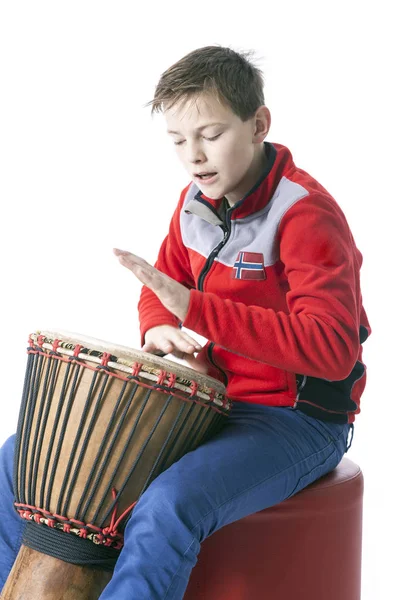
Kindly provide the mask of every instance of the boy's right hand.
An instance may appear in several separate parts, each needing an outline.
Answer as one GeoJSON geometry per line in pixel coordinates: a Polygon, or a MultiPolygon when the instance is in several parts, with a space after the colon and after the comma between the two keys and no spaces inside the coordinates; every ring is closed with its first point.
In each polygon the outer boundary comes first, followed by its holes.
{"type": "Polygon", "coordinates": [[[203,348],[200,344],[185,332],[178,328],[168,325],[162,325],[151,328],[145,333],[145,342],[141,350],[145,352],[156,354],[160,351],[166,354],[171,354],[177,358],[185,360],[193,368],[203,373],[207,373],[207,369],[204,365],[200,365],[196,360],[194,353],[198,352],[203,348]]]}

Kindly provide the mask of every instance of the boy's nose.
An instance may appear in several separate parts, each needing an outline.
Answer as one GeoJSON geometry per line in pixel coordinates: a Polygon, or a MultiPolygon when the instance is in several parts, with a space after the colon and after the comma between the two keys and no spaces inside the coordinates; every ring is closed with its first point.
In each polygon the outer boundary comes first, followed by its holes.
{"type": "Polygon", "coordinates": [[[198,164],[204,162],[205,158],[205,154],[201,147],[197,145],[193,144],[194,145],[188,146],[187,155],[188,159],[191,164],[198,164]]]}

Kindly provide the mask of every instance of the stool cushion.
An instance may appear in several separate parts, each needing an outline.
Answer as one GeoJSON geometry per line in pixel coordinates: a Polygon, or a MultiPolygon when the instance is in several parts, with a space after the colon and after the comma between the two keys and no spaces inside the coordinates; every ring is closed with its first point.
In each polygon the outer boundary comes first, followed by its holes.
{"type": "Polygon", "coordinates": [[[343,458],[339,465],[332,471],[282,503],[243,518],[220,529],[203,542],[197,563],[192,572],[184,600],[293,600],[359,600],[361,584],[362,505],[363,487],[363,477],[360,467],[347,458],[343,458]]]}

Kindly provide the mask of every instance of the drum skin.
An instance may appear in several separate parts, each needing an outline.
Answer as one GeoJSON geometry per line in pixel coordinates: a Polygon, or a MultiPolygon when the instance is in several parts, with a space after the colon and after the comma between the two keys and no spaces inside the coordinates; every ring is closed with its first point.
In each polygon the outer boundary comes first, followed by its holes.
{"type": "MultiPolygon", "coordinates": [[[[42,539],[49,527],[59,530],[67,547],[70,536],[82,537],[105,549],[109,547],[119,551],[123,544],[123,531],[125,524],[139,497],[156,477],[185,454],[205,441],[219,429],[228,414],[230,403],[224,396],[224,386],[219,382],[190,369],[149,354],[118,347],[107,348],[107,343],[84,338],[66,338],[56,334],[38,332],[30,336],[29,356],[19,420],[14,461],[14,481],[15,507],[21,517],[29,521],[30,531],[39,527],[42,539]]],[[[96,600],[112,575],[112,570],[105,571],[82,564],[71,556],[71,551],[56,558],[52,551],[31,545],[27,537],[23,544],[2,593],[2,600],[96,600]]]]}

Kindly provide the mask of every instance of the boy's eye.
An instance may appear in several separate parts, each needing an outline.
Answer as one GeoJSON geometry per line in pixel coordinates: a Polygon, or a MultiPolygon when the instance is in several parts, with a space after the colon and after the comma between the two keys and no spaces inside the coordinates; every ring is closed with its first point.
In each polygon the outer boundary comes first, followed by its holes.
{"type": "Polygon", "coordinates": [[[221,134],[219,134],[213,137],[209,138],[204,137],[206,138],[205,139],[209,141],[213,141],[217,139],[219,137],[220,137],[221,134]]]}
{"type": "MultiPolygon", "coordinates": [[[[208,141],[213,141],[217,139],[222,134],[219,134],[215,136],[210,138],[205,137],[204,139],[206,139],[208,141]]],[[[180,142],[174,142],[175,145],[180,145],[184,142],[182,141],[178,141],[180,142]]]]}

